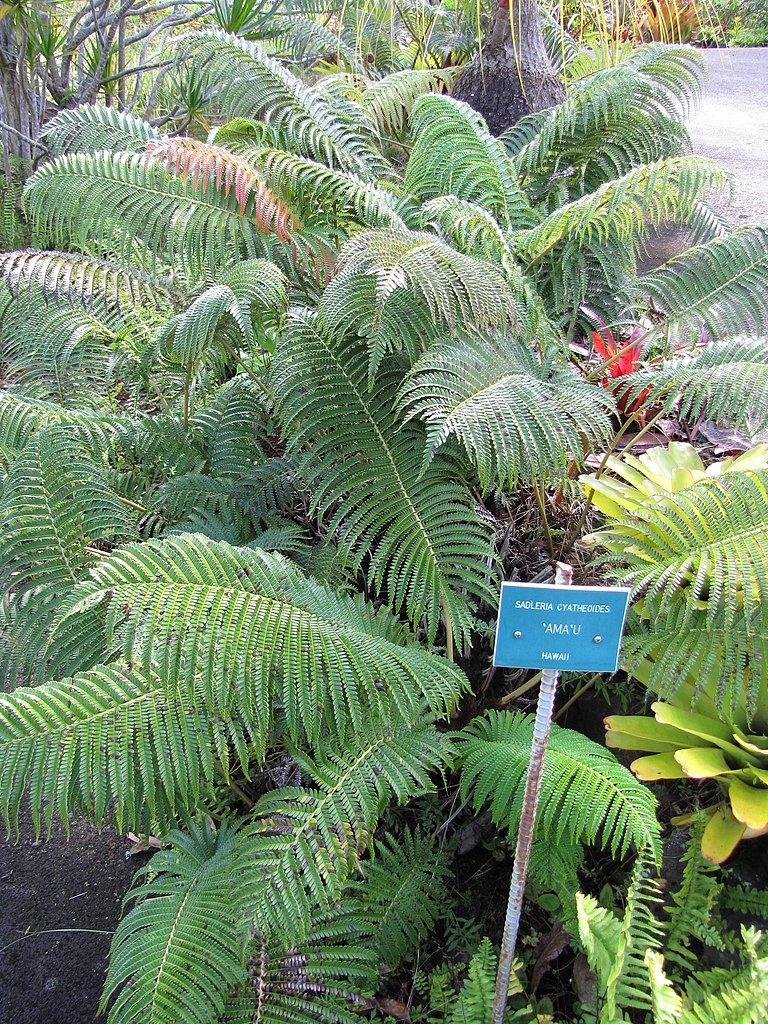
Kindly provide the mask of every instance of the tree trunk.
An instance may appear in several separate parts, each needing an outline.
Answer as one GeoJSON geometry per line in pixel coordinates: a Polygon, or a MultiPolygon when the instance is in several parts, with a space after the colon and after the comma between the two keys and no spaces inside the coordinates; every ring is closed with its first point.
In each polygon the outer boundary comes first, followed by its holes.
{"type": "Polygon", "coordinates": [[[545,48],[536,0],[513,0],[510,19],[509,0],[500,0],[495,7],[489,31],[479,55],[463,71],[453,92],[455,97],[466,102],[484,116],[491,133],[498,135],[516,123],[522,116],[558,104],[566,98],[564,88],[552,67],[545,48]]]}

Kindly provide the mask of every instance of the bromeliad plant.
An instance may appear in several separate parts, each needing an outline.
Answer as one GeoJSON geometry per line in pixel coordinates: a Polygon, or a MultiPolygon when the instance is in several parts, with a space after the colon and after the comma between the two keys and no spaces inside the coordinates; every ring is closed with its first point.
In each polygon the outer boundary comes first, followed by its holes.
{"type": "MultiPolygon", "coordinates": [[[[8,385],[0,401],[3,675],[8,691],[0,702],[0,810],[13,830],[24,798],[39,829],[73,812],[169,838],[114,938],[104,1003],[112,1021],[348,1021],[376,984],[378,963],[401,960],[440,914],[428,893],[444,884],[447,866],[426,834],[393,833],[373,860],[388,805],[428,793],[454,767],[503,829],[515,829],[532,725],[523,715],[498,714],[453,735],[438,727],[460,704],[470,684],[463,670],[478,625],[492,614],[496,591],[495,500],[513,501],[517,487],[561,482],[584,452],[610,442],[616,406],[569,361],[569,343],[588,321],[585,303],[608,323],[636,320],[649,294],[669,336],[705,311],[711,336],[764,317],[768,236],[759,229],[724,235],[703,199],[725,176],[706,161],[687,156],[682,114],[696,92],[699,62],[688,50],[650,47],[607,72],[579,63],[568,101],[494,140],[474,111],[442,94],[440,75],[399,72],[361,89],[342,76],[309,86],[253,43],[208,31],[191,41],[186,58],[221,122],[207,140],[163,136],[152,124],[110,108],[87,107],[61,113],[46,130],[55,157],[28,181],[25,198],[39,248],[3,256],[3,340],[8,385]],[[705,240],[676,268],[637,278],[635,258],[646,226],[672,216],[693,225],[705,240]],[[246,780],[249,806],[222,816],[222,794],[246,780]]],[[[545,777],[537,858],[543,880],[566,845],[560,877],[574,879],[582,841],[654,864],[660,851],[651,795],[604,750],[566,731],[555,732],[545,777]]],[[[636,384],[655,401],[745,410],[766,367],[763,350],[726,341],[691,360],[674,356],[636,384]]]]}
{"type": "Polygon", "coordinates": [[[669,450],[655,449],[637,458],[609,459],[606,467],[612,475],[581,477],[610,524],[590,539],[604,547],[618,574],[622,565],[631,571],[623,578],[635,584],[634,629],[626,647],[630,672],[663,699],[652,704],[654,716],[611,716],[606,721],[608,746],[651,753],[634,761],[631,768],[640,779],[715,779],[724,799],[709,806],[709,820],[702,837],[702,851],[718,863],[729,857],[739,840],[764,834],[768,827],[766,724],[768,689],[765,670],[766,597],[763,579],[768,529],[766,446],[706,466],[690,445],[670,444],[669,450]]]}

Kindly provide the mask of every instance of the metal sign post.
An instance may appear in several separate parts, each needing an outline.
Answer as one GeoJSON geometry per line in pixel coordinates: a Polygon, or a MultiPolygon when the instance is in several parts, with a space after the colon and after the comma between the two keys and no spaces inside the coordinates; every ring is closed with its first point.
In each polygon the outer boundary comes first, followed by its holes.
{"type": "Polygon", "coordinates": [[[503,584],[493,664],[518,667],[543,668],[534,727],[531,755],[527,775],[510,888],[492,1015],[492,1024],[503,1024],[532,844],[545,757],[560,670],[615,671],[618,666],[620,642],[631,591],[623,588],[571,587],[573,568],[565,563],[557,563],[555,585],[503,584]]]}

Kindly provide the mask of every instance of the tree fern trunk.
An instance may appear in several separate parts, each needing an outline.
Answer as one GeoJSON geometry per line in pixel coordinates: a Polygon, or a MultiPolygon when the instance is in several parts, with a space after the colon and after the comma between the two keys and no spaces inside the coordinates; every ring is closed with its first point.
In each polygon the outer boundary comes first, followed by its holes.
{"type": "Polygon", "coordinates": [[[484,116],[491,132],[497,136],[525,115],[557,104],[565,99],[564,87],[554,72],[545,49],[536,0],[512,0],[511,12],[508,0],[500,0],[495,6],[490,28],[481,52],[461,74],[453,93],[456,98],[466,102],[484,116]]]}

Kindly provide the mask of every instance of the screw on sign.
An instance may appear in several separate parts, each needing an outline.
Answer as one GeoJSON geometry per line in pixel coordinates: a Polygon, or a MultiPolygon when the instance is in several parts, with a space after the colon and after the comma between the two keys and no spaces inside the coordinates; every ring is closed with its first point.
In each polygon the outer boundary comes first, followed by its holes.
{"type": "Polygon", "coordinates": [[[557,563],[555,585],[504,583],[502,589],[494,653],[494,665],[542,669],[530,760],[527,775],[493,1005],[492,1024],[502,1024],[504,1015],[527,875],[546,750],[560,670],[614,672],[618,668],[621,639],[631,591],[626,588],[571,587],[573,569],[569,564],[557,563]]]}

